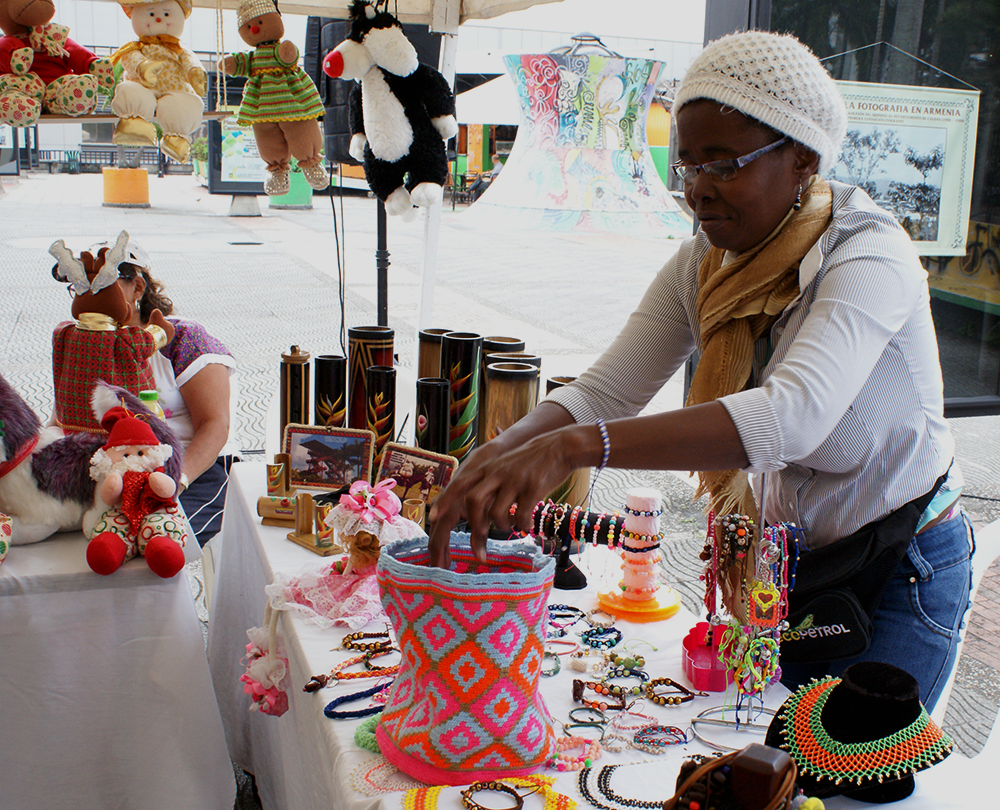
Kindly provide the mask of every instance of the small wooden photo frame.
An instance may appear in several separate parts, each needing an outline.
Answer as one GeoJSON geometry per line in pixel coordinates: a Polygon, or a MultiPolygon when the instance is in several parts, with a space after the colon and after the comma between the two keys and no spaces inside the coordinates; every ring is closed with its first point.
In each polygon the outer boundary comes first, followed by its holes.
{"type": "Polygon", "coordinates": [[[410,499],[418,498],[429,506],[448,483],[458,467],[458,461],[454,456],[436,453],[394,442],[387,442],[384,446],[382,458],[376,479],[376,483],[388,478],[395,479],[396,485],[393,490],[401,502],[410,499]]]}
{"type": "Polygon", "coordinates": [[[298,424],[286,425],[283,444],[284,451],[290,458],[290,486],[327,491],[336,490],[357,480],[370,481],[375,437],[373,432],[366,430],[298,424]]]}

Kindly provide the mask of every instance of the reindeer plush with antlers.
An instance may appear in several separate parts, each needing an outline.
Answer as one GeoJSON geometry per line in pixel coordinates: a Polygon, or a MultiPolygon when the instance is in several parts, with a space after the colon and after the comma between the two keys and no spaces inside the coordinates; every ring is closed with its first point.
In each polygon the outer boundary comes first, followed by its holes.
{"type": "Polygon", "coordinates": [[[100,380],[137,394],[142,390],[156,388],[148,360],[153,354],[172,340],[174,328],[158,310],[153,310],[146,328],[135,325],[135,303],[127,299],[119,280],[134,278],[140,267],[149,267],[149,257],[142,248],[130,241],[128,232],[122,231],[113,245],[98,245],[96,252],[84,251],[76,259],[61,239],[54,243],[48,252],[59,261],[52,271],[57,280],[68,283],[74,296],[71,311],[75,320],[59,324],[53,334],[53,371],[55,394],[55,420],[64,430],[102,432],[101,427],[91,411],[90,398],[96,382],[100,380]]]}

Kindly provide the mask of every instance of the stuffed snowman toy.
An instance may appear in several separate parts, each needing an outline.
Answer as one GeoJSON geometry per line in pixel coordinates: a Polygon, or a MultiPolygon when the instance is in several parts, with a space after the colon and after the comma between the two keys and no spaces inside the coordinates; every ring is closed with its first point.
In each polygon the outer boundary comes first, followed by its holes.
{"type": "Polygon", "coordinates": [[[201,124],[208,75],[194,54],[180,44],[179,38],[192,8],[191,0],[135,0],[121,5],[139,39],[118,48],[111,60],[123,66],[123,77],[116,90],[111,106],[120,119],[113,136],[115,145],[143,146],[156,144],[154,121],[159,124],[163,132],[160,148],[163,153],[177,162],[186,163],[189,156],[191,136],[201,124]]]}

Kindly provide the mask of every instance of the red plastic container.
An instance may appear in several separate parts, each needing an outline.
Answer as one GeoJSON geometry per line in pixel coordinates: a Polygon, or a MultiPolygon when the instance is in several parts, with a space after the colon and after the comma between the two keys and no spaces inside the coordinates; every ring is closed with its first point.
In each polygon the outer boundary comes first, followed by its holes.
{"type": "Polygon", "coordinates": [[[719,648],[722,632],[714,632],[711,645],[706,642],[710,626],[708,622],[698,622],[684,638],[682,655],[684,672],[697,690],[713,692],[724,692],[729,684],[733,682],[732,674],[720,660],[719,648]]]}

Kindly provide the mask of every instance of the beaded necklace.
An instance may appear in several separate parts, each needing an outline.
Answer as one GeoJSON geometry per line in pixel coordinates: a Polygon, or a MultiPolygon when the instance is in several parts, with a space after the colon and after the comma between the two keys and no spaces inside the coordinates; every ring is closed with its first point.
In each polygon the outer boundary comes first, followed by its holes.
{"type": "Polygon", "coordinates": [[[828,677],[803,687],[791,695],[779,711],[779,717],[783,720],[786,748],[801,772],[835,781],[854,781],[860,785],[863,781],[891,779],[926,768],[949,754],[953,745],[952,740],[931,720],[923,705],[917,718],[907,726],[883,738],[855,743],[843,743],[832,738],[822,724],[823,709],[834,687],[841,682],[840,678],[828,677]]]}
{"type": "Polygon", "coordinates": [[[393,765],[381,756],[377,756],[361,762],[352,772],[350,778],[351,786],[358,792],[368,796],[375,796],[412,789],[419,786],[419,782],[398,771],[393,765]]]}
{"type": "MultiPolygon", "coordinates": [[[[506,776],[500,783],[516,787],[532,788],[543,795],[545,800],[542,810],[575,810],[577,803],[569,797],[556,791],[551,787],[558,777],[538,774],[525,776],[506,776]]],[[[420,787],[407,790],[402,799],[403,810],[437,810],[439,795],[448,786],[436,786],[432,787],[420,787]]]]}
{"type": "Polygon", "coordinates": [[[598,769],[586,768],[579,772],[578,785],[580,793],[588,803],[599,810],[659,810],[663,805],[664,800],[652,801],[644,801],[636,799],[630,799],[622,797],[611,788],[610,782],[611,776],[620,765],[607,765],[598,769]]]}

